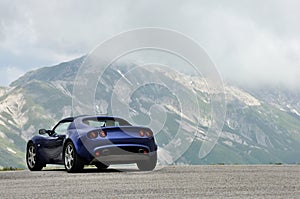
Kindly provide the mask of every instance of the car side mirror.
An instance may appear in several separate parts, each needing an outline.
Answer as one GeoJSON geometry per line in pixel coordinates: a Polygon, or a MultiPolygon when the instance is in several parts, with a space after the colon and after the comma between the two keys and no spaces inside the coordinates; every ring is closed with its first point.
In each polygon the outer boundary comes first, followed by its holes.
{"type": "Polygon", "coordinates": [[[40,129],[39,132],[40,135],[43,135],[47,134],[47,130],[45,129],[40,129]]]}

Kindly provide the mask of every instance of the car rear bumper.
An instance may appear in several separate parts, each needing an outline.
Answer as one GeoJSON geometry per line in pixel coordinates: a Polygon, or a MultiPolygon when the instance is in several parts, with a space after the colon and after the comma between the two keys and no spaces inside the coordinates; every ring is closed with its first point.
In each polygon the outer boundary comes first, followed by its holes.
{"type": "Polygon", "coordinates": [[[147,155],[131,154],[133,155],[109,155],[100,157],[96,157],[91,163],[92,164],[99,162],[103,163],[104,164],[119,164],[134,163],[145,160],[149,160],[151,156],[147,155]]]}
{"type": "Polygon", "coordinates": [[[87,137],[83,137],[78,140],[80,144],[77,150],[78,154],[81,158],[83,160],[88,164],[98,160],[102,162],[113,162],[117,164],[118,162],[123,163],[135,163],[146,159],[152,156],[153,153],[157,151],[157,146],[153,139],[127,139],[113,140],[88,139],[87,137]]]}
{"type": "Polygon", "coordinates": [[[151,159],[150,158],[154,153],[154,151],[150,151],[149,147],[144,145],[130,144],[120,144],[118,145],[113,145],[98,147],[93,150],[93,154],[94,158],[93,161],[99,161],[103,163],[109,163],[109,164],[113,163],[117,164],[118,163],[135,163],[139,161],[147,160],[151,159]]]}

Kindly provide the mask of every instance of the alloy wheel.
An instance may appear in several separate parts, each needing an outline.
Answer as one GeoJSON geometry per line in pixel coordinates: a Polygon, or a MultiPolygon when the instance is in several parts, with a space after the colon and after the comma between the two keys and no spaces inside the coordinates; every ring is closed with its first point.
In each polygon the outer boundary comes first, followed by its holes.
{"type": "Polygon", "coordinates": [[[28,155],[27,159],[28,165],[29,167],[34,168],[34,167],[36,164],[36,150],[34,146],[32,145],[30,146],[29,146],[28,150],[28,154],[26,155],[28,155]]]}
{"type": "Polygon", "coordinates": [[[72,144],[69,143],[66,147],[65,154],[65,165],[68,170],[72,169],[74,162],[74,149],[72,145],[72,144]]]}

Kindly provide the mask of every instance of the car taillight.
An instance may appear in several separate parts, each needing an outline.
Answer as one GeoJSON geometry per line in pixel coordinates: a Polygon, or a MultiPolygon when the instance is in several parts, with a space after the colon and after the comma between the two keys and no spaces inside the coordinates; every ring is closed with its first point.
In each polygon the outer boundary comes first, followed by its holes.
{"type": "Polygon", "coordinates": [[[93,139],[97,138],[98,136],[98,135],[97,131],[92,131],[88,133],[87,136],[88,138],[93,139]]]}
{"type": "Polygon", "coordinates": [[[153,136],[153,133],[150,131],[146,131],[146,136],[149,137],[153,136]]]}
{"type": "Polygon", "coordinates": [[[99,137],[106,137],[106,135],[107,135],[105,131],[101,130],[103,131],[100,131],[99,135],[101,136],[99,137]]]}
{"type": "Polygon", "coordinates": [[[140,136],[143,137],[144,137],[145,134],[143,130],[140,130],[139,133],[140,136]]]}
{"type": "Polygon", "coordinates": [[[99,157],[101,153],[99,152],[101,151],[96,151],[95,154],[96,157],[99,157]]]}

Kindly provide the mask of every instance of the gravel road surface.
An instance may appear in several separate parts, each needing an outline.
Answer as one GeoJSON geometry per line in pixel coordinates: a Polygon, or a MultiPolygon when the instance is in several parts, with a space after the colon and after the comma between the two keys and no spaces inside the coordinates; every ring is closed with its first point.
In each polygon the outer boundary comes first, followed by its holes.
{"type": "Polygon", "coordinates": [[[161,168],[151,172],[140,172],[134,167],[119,170],[112,168],[101,171],[91,168],[86,169],[83,173],[70,174],[61,169],[44,170],[39,172],[21,171],[15,171],[0,172],[0,198],[71,198],[300,198],[300,165],[267,165],[233,166],[211,165],[209,166],[170,166],[161,168]]]}

